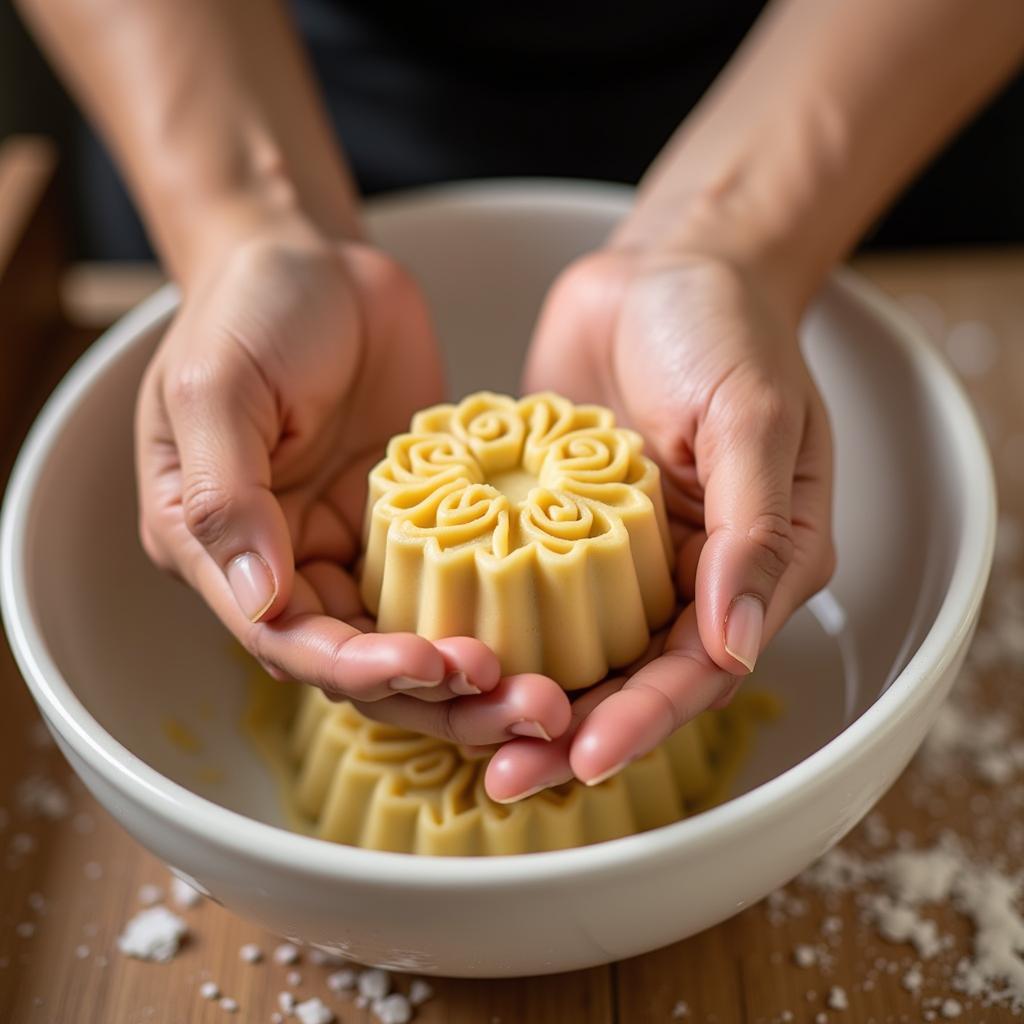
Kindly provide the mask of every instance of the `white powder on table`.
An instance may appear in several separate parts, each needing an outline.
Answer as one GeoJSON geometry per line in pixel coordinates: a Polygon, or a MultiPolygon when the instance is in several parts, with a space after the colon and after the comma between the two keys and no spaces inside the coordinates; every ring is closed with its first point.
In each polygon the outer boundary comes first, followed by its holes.
{"type": "Polygon", "coordinates": [[[118,948],[125,955],[148,961],[167,962],[175,956],[182,940],[189,933],[186,922],[162,905],[143,910],[129,921],[118,940],[118,948]]]}
{"type": "Polygon", "coordinates": [[[372,1011],[374,1015],[381,1024],[408,1024],[412,1020],[413,1012],[412,1006],[407,997],[399,993],[393,993],[383,998],[376,1000],[372,1003],[372,1011]]]}
{"type": "Polygon", "coordinates": [[[203,896],[194,887],[184,880],[176,876],[172,876],[171,885],[171,896],[174,903],[183,908],[192,908],[197,906],[202,902],[203,896]]]}
{"type": "Polygon", "coordinates": [[[301,1024],[332,1024],[336,1019],[334,1013],[317,997],[311,999],[295,1005],[293,1012],[301,1024]]]}
{"type": "Polygon", "coordinates": [[[287,966],[295,964],[300,959],[300,951],[298,947],[291,943],[284,943],[276,947],[273,954],[273,958],[276,963],[287,966]]]}

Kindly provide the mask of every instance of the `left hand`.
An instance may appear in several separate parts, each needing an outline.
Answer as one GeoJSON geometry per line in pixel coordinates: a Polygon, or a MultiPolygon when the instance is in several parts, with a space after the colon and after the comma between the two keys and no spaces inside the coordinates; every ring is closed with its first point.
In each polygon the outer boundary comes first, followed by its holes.
{"type": "Polygon", "coordinates": [[[640,667],[605,682],[575,702],[573,727],[552,745],[521,739],[505,745],[488,765],[487,790],[506,801],[575,777],[591,785],[607,778],[663,741],[672,731],[704,710],[726,704],[768,640],[803,602],[827,583],[835,567],[831,536],[831,442],[826,414],[796,342],[799,310],[791,310],[763,276],[694,251],[652,254],[631,249],[609,249],[585,257],[569,268],[552,287],[540,320],[525,371],[524,392],[551,389],[575,401],[597,402],[613,409],[619,422],[639,430],[660,467],[677,555],[676,580],[685,607],[664,638],[664,648],[640,667]]]}

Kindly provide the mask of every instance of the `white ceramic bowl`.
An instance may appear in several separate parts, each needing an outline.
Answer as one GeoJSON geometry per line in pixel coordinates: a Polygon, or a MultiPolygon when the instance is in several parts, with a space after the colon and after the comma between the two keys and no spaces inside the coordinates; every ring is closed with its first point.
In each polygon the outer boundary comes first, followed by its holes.
{"type": "MultiPolygon", "coordinates": [[[[225,635],[190,593],[150,568],[136,540],[131,443],[132,402],[142,369],[176,303],[173,290],[161,291],[108,332],[76,366],[54,394],[26,442],[7,494],[2,527],[2,604],[8,635],[29,687],[65,755],[97,799],[141,842],[228,907],[280,933],[335,948],[360,961],[387,967],[465,976],[520,975],[568,970],[639,954],[719,922],[784,883],[846,833],[886,790],[915,751],[951,684],[975,624],[994,544],[994,492],[987,452],[973,415],[957,383],[905,315],[849,273],[830,282],[806,321],[805,350],[831,410],[837,449],[836,528],[840,565],[832,586],[793,621],[764,659],[761,682],[783,693],[787,708],[781,724],[764,730],[733,800],[707,813],[656,831],[583,849],[494,859],[417,858],[338,846],[283,831],[270,779],[237,728],[243,701],[242,673],[225,635]],[[202,754],[187,754],[166,740],[167,718],[181,719],[205,743],[202,754]]],[[[456,394],[482,385],[514,390],[521,355],[544,288],[563,264],[599,242],[630,202],[626,189],[566,183],[496,183],[433,190],[376,204],[370,221],[376,238],[417,272],[432,300],[449,355],[456,394]]]]}

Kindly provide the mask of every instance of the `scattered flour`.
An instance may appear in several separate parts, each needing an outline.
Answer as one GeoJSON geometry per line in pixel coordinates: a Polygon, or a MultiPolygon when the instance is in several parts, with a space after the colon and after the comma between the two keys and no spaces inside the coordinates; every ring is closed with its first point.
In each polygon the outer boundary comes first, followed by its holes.
{"type": "Polygon", "coordinates": [[[300,1024],[332,1024],[335,1020],[335,1014],[319,998],[315,997],[295,1005],[293,1012],[300,1024]]]}
{"type": "Polygon", "coordinates": [[[144,884],[139,888],[137,896],[140,903],[145,906],[151,906],[161,902],[164,898],[164,892],[159,886],[152,884],[144,884]]]}
{"type": "MultiPolygon", "coordinates": [[[[409,999],[413,1006],[419,1006],[427,1002],[433,997],[434,991],[431,985],[423,979],[418,978],[414,978],[410,984],[409,999]]],[[[685,1007],[685,1003],[679,1002],[677,1006],[681,1005],[685,1007]]]]}
{"type": "Polygon", "coordinates": [[[793,960],[799,967],[808,968],[814,966],[817,962],[818,958],[816,950],[811,946],[803,944],[795,946],[793,953],[793,960]]]}
{"type": "Polygon", "coordinates": [[[372,1002],[372,1011],[374,1015],[381,1024],[409,1024],[413,1015],[413,1008],[408,998],[400,993],[393,993],[383,998],[372,1002]]]}
{"type": "Polygon", "coordinates": [[[273,954],[273,958],[275,962],[281,965],[289,966],[294,964],[300,959],[300,951],[298,947],[291,943],[284,943],[276,947],[273,954]]]}
{"type": "Polygon", "coordinates": [[[247,943],[240,947],[239,952],[240,959],[247,963],[254,964],[260,963],[263,959],[264,954],[261,948],[257,945],[253,943],[247,943]]]}
{"type": "Polygon", "coordinates": [[[65,791],[49,778],[39,775],[32,775],[21,780],[15,788],[15,798],[21,811],[28,817],[40,817],[55,821],[66,817],[71,807],[70,799],[65,791]]]}
{"type": "Polygon", "coordinates": [[[849,1008],[849,1004],[847,995],[844,989],[839,986],[832,986],[829,992],[827,1000],[827,1004],[830,1009],[837,1010],[845,1010],[849,1008]]]}
{"type": "Polygon", "coordinates": [[[209,1001],[215,1000],[220,997],[220,991],[219,987],[215,982],[207,981],[201,985],[199,991],[202,998],[209,1001]]]}
{"type": "Polygon", "coordinates": [[[118,948],[125,955],[144,960],[166,962],[174,957],[188,931],[185,921],[163,906],[156,906],[143,911],[128,921],[118,940],[118,948]]]}
{"type": "Polygon", "coordinates": [[[369,1000],[382,999],[391,992],[391,976],[387,971],[376,969],[369,969],[360,973],[357,982],[360,995],[369,1000]]]}
{"type": "MultiPolygon", "coordinates": [[[[868,862],[844,850],[833,850],[801,877],[806,884],[827,891],[845,891],[870,884],[881,885],[885,891],[866,891],[859,897],[864,913],[882,938],[892,942],[911,942],[922,959],[930,959],[952,944],[952,938],[941,935],[934,921],[921,915],[920,906],[949,904],[974,927],[972,955],[959,961],[952,976],[953,989],[992,1005],[1003,1005],[1015,1012],[1024,1012],[1024,920],[1018,908],[1024,889],[1024,878],[1003,874],[996,868],[971,861],[955,841],[946,839],[931,849],[895,851],[868,862]]],[[[912,967],[901,980],[906,991],[919,992],[923,980],[920,970],[912,967]]]]}
{"type": "Polygon", "coordinates": [[[357,983],[357,976],[355,970],[348,968],[344,968],[327,976],[326,983],[328,988],[334,992],[340,992],[350,990],[355,988],[357,983]]]}
{"type": "Polygon", "coordinates": [[[176,876],[172,876],[170,887],[172,900],[178,906],[187,909],[197,907],[203,900],[203,895],[187,882],[176,876]]]}

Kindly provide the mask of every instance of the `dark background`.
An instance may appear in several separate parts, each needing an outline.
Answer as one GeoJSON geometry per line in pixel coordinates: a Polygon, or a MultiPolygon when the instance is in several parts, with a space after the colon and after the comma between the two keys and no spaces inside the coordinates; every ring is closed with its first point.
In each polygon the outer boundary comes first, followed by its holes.
{"type": "MultiPolygon", "coordinates": [[[[574,7],[524,2],[504,14],[478,4],[409,7],[373,0],[294,0],[293,5],[326,95],[328,106],[365,194],[441,180],[475,177],[549,175],[633,182],[728,58],[758,13],[759,2],[665,4],[658,0],[633,0],[627,18],[621,7],[587,6],[585,21],[574,7]]],[[[878,248],[1024,242],[1024,75],[1018,75],[995,101],[948,146],[867,237],[866,247],[878,248]]],[[[78,258],[145,258],[151,255],[143,231],[104,152],[52,76],[9,4],[0,3],[0,138],[15,132],[40,132],[58,138],[65,158],[61,182],[78,258]]]]}

